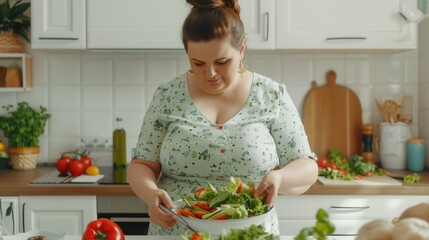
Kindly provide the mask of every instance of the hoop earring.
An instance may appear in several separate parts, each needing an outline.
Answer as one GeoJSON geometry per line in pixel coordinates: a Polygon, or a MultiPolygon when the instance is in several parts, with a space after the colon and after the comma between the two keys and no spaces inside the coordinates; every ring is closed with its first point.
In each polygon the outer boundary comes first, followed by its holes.
{"type": "Polygon", "coordinates": [[[190,68],[188,71],[192,74],[193,74],[193,72],[190,68]]]}

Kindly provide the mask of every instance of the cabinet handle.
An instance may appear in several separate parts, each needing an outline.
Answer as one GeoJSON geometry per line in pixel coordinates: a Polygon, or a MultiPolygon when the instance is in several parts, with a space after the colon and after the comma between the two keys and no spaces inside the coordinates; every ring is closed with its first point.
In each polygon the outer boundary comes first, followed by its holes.
{"type": "Polygon", "coordinates": [[[264,13],[264,18],[266,25],[265,32],[264,41],[268,41],[269,39],[269,12],[265,12],[267,13],[264,13]]]}
{"type": "Polygon", "coordinates": [[[335,206],[331,206],[329,207],[333,209],[344,210],[362,210],[371,208],[369,206],[355,207],[349,207],[335,206]]]}
{"type": "Polygon", "coordinates": [[[345,40],[365,40],[368,38],[364,37],[334,37],[330,38],[326,38],[326,41],[330,41],[345,40]]]}
{"type": "Polygon", "coordinates": [[[23,232],[26,232],[25,227],[25,207],[26,203],[23,203],[22,210],[22,224],[23,222],[22,226],[23,232]]]}
{"type": "Polygon", "coordinates": [[[53,37],[39,37],[40,40],[79,40],[79,38],[69,38],[53,37]]]}

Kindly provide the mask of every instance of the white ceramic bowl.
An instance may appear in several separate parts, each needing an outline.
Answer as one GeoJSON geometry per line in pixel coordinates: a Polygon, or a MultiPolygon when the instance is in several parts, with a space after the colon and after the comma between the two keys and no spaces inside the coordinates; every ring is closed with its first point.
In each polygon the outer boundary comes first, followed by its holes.
{"type": "MultiPolygon", "coordinates": [[[[183,216],[182,217],[188,224],[190,227],[199,232],[205,232],[210,233],[213,235],[219,235],[226,234],[232,229],[241,229],[250,227],[252,224],[259,225],[266,221],[271,212],[275,210],[273,206],[268,212],[261,215],[251,217],[247,218],[237,219],[219,220],[203,219],[198,219],[190,218],[183,216]]],[[[173,203],[174,207],[173,211],[177,212],[178,208],[184,205],[182,200],[178,200],[173,203]]]]}

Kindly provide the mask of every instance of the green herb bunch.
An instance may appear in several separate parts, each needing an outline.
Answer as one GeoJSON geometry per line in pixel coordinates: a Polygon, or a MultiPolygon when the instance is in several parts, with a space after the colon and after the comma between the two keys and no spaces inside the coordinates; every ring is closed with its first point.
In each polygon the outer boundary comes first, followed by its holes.
{"type": "Polygon", "coordinates": [[[39,136],[43,134],[48,119],[50,118],[51,114],[48,113],[45,107],[40,106],[40,112],[34,109],[26,102],[19,102],[17,105],[17,109],[13,110],[14,107],[12,105],[8,105],[1,107],[6,110],[9,116],[0,116],[0,128],[3,132],[5,137],[9,139],[9,147],[35,147],[39,146],[39,136]]]}
{"type": "Polygon", "coordinates": [[[24,15],[24,13],[30,6],[30,2],[22,2],[22,0],[16,0],[12,6],[10,5],[9,0],[6,0],[0,4],[0,32],[12,32],[30,42],[28,35],[30,29],[31,23],[29,16],[24,15]]]}

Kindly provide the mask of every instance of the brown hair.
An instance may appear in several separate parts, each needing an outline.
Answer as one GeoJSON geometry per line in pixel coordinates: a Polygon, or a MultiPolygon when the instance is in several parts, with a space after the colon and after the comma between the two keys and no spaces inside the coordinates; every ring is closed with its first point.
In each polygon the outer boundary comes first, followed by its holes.
{"type": "Polygon", "coordinates": [[[240,17],[240,8],[237,0],[186,0],[188,4],[193,6],[189,14],[183,23],[182,32],[182,41],[187,52],[187,45],[188,41],[200,42],[201,41],[210,41],[216,39],[222,39],[230,35],[231,35],[231,45],[238,50],[240,49],[244,40],[244,27],[240,17]]]}

